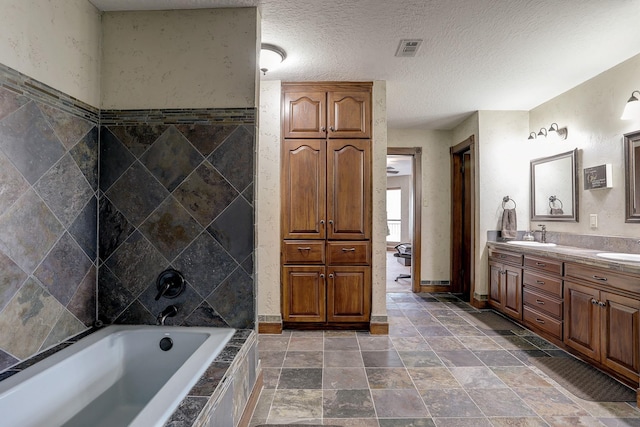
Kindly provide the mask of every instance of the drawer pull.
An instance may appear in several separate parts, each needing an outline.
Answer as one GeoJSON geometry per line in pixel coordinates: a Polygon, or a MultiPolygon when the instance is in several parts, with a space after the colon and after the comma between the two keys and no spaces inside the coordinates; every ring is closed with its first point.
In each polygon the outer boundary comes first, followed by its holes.
{"type": "Polygon", "coordinates": [[[345,252],[355,252],[356,249],[354,248],[344,248],[343,246],[342,251],[345,252]]]}
{"type": "Polygon", "coordinates": [[[541,324],[545,324],[545,321],[541,319],[536,318],[536,322],[541,324]]]}
{"type": "Polygon", "coordinates": [[[600,281],[607,281],[607,278],[605,277],[594,275],[593,274],[593,279],[600,281]]]}
{"type": "Polygon", "coordinates": [[[311,249],[311,247],[298,247],[298,251],[310,251],[311,249]]]}
{"type": "Polygon", "coordinates": [[[543,285],[545,284],[545,282],[540,280],[536,280],[536,284],[543,285]]]}
{"type": "Polygon", "coordinates": [[[547,265],[545,263],[541,262],[536,262],[536,266],[546,267],[545,266],[547,265]]]}
{"type": "Polygon", "coordinates": [[[540,305],[544,305],[545,303],[544,301],[536,299],[536,303],[540,305]]]}

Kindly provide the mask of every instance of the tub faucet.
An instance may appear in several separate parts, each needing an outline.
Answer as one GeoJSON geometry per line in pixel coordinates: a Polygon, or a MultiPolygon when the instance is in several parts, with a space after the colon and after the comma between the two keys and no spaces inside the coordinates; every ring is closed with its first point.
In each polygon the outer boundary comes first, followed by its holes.
{"type": "Polygon", "coordinates": [[[546,225],[540,224],[537,226],[541,227],[541,243],[546,243],[546,225]]]}
{"type": "Polygon", "coordinates": [[[174,305],[170,305],[164,309],[157,317],[157,325],[164,326],[165,324],[166,318],[176,316],[178,312],[178,308],[174,305]]]}

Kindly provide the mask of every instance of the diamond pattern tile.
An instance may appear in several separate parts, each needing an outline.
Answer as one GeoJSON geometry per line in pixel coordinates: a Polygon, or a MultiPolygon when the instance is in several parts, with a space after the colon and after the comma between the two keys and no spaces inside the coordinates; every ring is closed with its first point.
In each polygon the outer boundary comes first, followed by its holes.
{"type": "Polygon", "coordinates": [[[88,257],[92,260],[96,258],[97,252],[97,199],[92,197],[68,229],[69,232],[80,246],[88,257]]]}
{"type": "Polygon", "coordinates": [[[111,201],[124,215],[134,226],[138,226],[169,194],[165,188],[146,170],[142,164],[136,161],[118,180],[109,190],[106,195],[111,201]]]}
{"type": "Polygon", "coordinates": [[[15,167],[11,163],[7,157],[0,151],[0,215],[2,215],[23,193],[29,189],[29,184],[15,167]]]}
{"type": "Polygon", "coordinates": [[[220,125],[198,124],[191,124],[187,125],[176,125],[176,127],[199,151],[203,156],[207,156],[213,152],[232,132],[239,127],[236,125],[220,125]]]}
{"type": "Polygon", "coordinates": [[[238,197],[235,201],[230,204],[225,211],[221,213],[207,229],[216,240],[240,263],[253,252],[254,244],[254,230],[253,209],[242,197],[238,197]]]}
{"type": "Polygon", "coordinates": [[[113,133],[107,127],[102,127],[100,131],[100,154],[99,183],[101,191],[107,191],[116,181],[131,165],[135,160],[135,158],[113,133]]]}
{"type": "Polygon", "coordinates": [[[140,124],[129,126],[109,126],[109,130],[137,157],[139,157],[165,132],[168,126],[159,124],[156,125],[140,124]]]}
{"type": "Polygon", "coordinates": [[[27,276],[11,259],[1,252],[0,253],[0,270],[2,273],[0,276],[0,311],[4,308],[22,285],[27,278],[27,276]]]}
{"type": "Polygon", "coordinates": [[[101,260],[106,260],[136,229],[126,218],[111,202],[108,198],[102,197],[99,203],[99,220],[100,224],[99,241],[99,255],[101,260]]]}
{"type": "Polygon", "coordinates": [[[254,328],[254,284],[252,278],[245,273],[242,269],[238,268],[232,275],[213,291],[211,295],[207,297],[207,301],[221,316],[231,327],[241,329],[250,328],[254,328]]]}
{"type": "Polygon", "coordinates": [[[70,155],[67,154],[55,165],[46,173],[42,177],[34,187],[41,197],[65,227],[69,227],[94,193],[78,167],[70,155]]]}
{"type": "Polygon", "coordinates": [[[9,90],[4,88],[0,88],[0,120],[9,115],[24,105],[29,102],[28,98],[23,95],[17,94],[9,90]]]}
{"type": "Polygon", "coordinates": [[[98,189],[98,128],[94,126],[69,152],[84,175],[89,184],[94,191],[98,189]]]}
{"type": "Polygon", "coordinates": [[[182,182],[193,169],[202,162],[203,157],[176,128],[172,126],[157,139],[152,145],[139,159],[155,177],[171,192],[182,182]]]}
{"type": "Polygon", "coordinates": [[[174,195],[179,202],[184,206],[203,227],[209,225],[213,219],[221,213],[237,196],[237,192],[208,162],[204,162],[175,190],[174,195]]]}
{"type": "Polygon", "coordinates": [[[190,244],[203,230],[203,229],[173,197],[168,197],[139,228],[142,232],[149,240],[168,260],[172,260],[190,244]]]}
{"type": "Polygon", "coordinates": [[[254,179],[254,158],[255,152],[254,141],[254,137],[248,129],[244,126],[240,126],[225,140],[223,144],[214,151],[208,158],[212,165],[239,191],[243,191],[254,179]]]}
{"type": "Polygon", "coordinates": [[[27,180],[31,184],[35,183],[48,169],[64,155],[65,149],[56,136],[35,103],[31,102],[0,122],[0,148],[27,180]]]}
{"type": "Polygon", "coordinates": [[[44,104],[38,103],[39,108],[59,139],[67,150],[72,148],[93,126],[91,122],[75,116],[57,108],[44,104]]]}

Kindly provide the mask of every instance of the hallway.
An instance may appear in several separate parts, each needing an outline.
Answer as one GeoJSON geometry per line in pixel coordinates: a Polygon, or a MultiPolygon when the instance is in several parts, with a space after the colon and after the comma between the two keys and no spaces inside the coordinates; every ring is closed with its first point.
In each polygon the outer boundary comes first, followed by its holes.
{"type": "Polygon", "coordinates": [[[529,356],[542,357],[566,354],[531,332],[516,325],[506,335],[478,327],[469,314],[477,310],[450,294],[387,293],[387,306],[390,323],[390,336],[373,336],[365,332],[341,331],[284,331],[282,335],[259,335],[259,349],[264,378],[264,387],[250,426],[264,424],[312,423],[347,427],[560,426],[640,426],[640,412],[633,402],[591,402],[576,398],[528,362],[529,356]]]}

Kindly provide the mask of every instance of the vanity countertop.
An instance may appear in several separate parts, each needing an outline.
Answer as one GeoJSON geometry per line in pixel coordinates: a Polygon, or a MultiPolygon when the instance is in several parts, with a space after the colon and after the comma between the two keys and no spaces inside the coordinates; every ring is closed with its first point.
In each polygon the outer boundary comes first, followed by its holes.
{"type": "Polygon", "coordinates": [[[534,247],[513,245],[505,242],[490,241],[486,244],[490,248],[505,250],[516,253],[547,257],[567,262],[572,262],[608,269],[614,271],[640,275],[640,262],[614,261],[596,256],[596,254],[610,251],[589,249],[560,245],[544,247],[534,247]]]}

